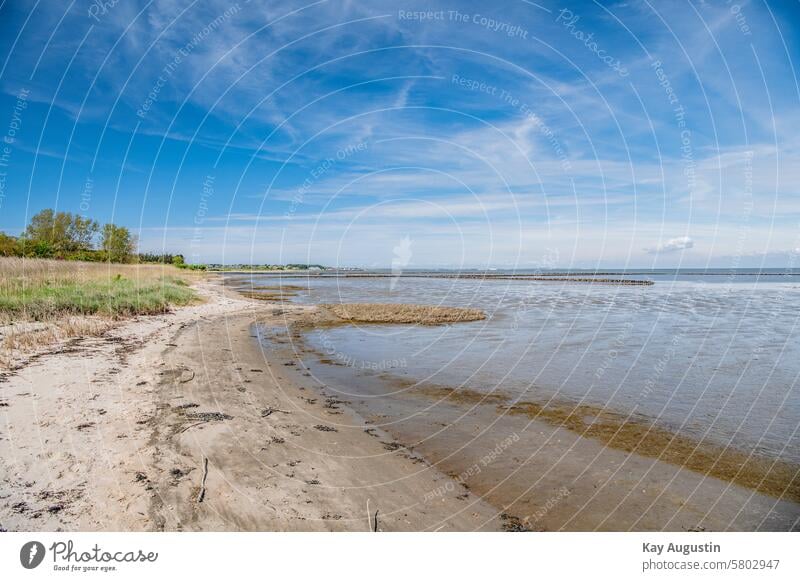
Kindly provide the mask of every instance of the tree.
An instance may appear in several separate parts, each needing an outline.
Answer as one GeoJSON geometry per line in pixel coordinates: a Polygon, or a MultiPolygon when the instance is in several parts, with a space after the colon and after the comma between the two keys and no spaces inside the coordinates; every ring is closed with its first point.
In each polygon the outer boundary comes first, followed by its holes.
{"type": "Polygon", "coordinates": [[[135,248],[135,240],[133,236],[127,228],[111,224],[104,224],[101,235],[101,248],[106,254],[107,259],[112,262],[127,262],[132,258],[135,248]]]}
{"type": "Polygon", "coordinates": [[[17,238],[8,235],[4,233],[0,232],[0,256],[19,256],[21,253],[21,249],[17,238]]]}
{"type": "Polygon", "coordinates": [[[99,226],[97,222],[88,218],[83,218],[77,214],[71,217],[67,232],[68,242],[70,247],[69,250],[76,251],[84,251],[92,249],[94,239],[99,230],[99,226]]]}
{"type": "Polygon", "coordinates": [[[152,253],[139,253],[138,256],[138,261],[144,263],[154,263],[171,264],[175,259],[176,255],[165,253],[158,254],[152,253]]]}
{"type": "Polygon", "coordinates": [[[90,219],[64,212],[55,212],[51,209],[45,209],[33,216],[24,233],[25,241],[33,247],[40,248],[50,247],[56,253],[88,250],[92,248],[94,238],[99,229],[98,223],[90,219]]]}
{"type": "Polygon", "coordinates": [[[63,213],[56,214],[52,209],[44,209],[32,217],[25,231],[24,235],[25,239],[34,245],[38,243],[45,243],[50,246],[54,247],[58,247],[60,242],[66,241],[66,236],[67,222],[63,213]]]}

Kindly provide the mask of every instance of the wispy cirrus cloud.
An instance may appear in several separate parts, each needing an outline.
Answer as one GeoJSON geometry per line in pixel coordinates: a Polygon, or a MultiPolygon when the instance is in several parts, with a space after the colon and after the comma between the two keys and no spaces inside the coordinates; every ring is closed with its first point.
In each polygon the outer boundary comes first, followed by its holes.
{"type": "MultiPolygon", "coordinates": [[[[465,254],[499,261],[534,260],[548,243],[569,261],[667,261],[691,254],[699,261],[721,260],[735,251],[779,256],[780,248],[794,248],[793,227],[800,214],[800,142],[791,130],[798,120],[798,91],[792,49],[798,26],[784,14],[752,3],[743,6],[749,26],[760,33],[745,39],[728,5],[637,2],[571,6],[582,27],[631,72],[622,79],[555,21],[560,4],[507,3],[501,10],[476,1],[459,3],[460,14],[481,14],[525,28],[526,38],[505,37],[470,19],[458,23],[446,15],[453,6],[413,0],[403,4],[403,11],[442,9],[445,18],[429,21],[400,18],[396,4],[333,1],[291,2],[171,0],[117,3],[94,21],[79,4],[54,2],[39,8],[22,31],[30,6],[4,5],[0,53],[8,63],[0,87],[9,96],[23,83],[34,87],[27,124],[35,130],[19,137],[15,186],[37,207],[77,204],[88,174],[97,184],[93,208],[137,220],[147,240],[156,227],[162,237],[186,245],[185,231],[200,229],[212,240],[203,259],[228,258],[274,254],[277,232],[296,249],[323,231],[326,243],[309,247],[325,256],[338,234],[354,261],[375,261],[369,241],[386,236],[388,244],[411,234],[416,259],[446,263],[465,254]],[[219,185],[202,225],[193,224],[200,180],[214,174],[219,185]],[[426,255],[425,241],[433,239],[440,256],[426,255]],[[149,98],[152,105],[144,116],[135,114],[149,98]],[[222,244],[220,227],[236,244],[222,244]]],[[[29,206],[14,199],[3,208],[22,216],[29,206]]]]}

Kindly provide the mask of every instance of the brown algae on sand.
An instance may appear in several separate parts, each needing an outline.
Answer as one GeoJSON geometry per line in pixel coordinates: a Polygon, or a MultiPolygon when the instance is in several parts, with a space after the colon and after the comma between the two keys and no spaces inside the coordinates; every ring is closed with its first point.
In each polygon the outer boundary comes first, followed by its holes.
{"type": "Polygon", "coordinates": [[[500,412],[525,416],[573,431],[581,436],[596,439],[613,448],[670,463],[696,472],[740,485],[774,497],[799,502],[800,498],[800,467],[795,464],[693,439],[654,425],[644,419],[626,417],[618,413],[587,404],[543,404],[532,402],[512,402],[511,398],[497,393],[486,394],[464,388],[424,387],[413,391],[419,394],[463,405],[494,404],[500,412]]]}
{"type": "Polygon", "coordinates": [[[350,303],[348,304],[326,304],[320,305],[320,309],[333,316],[328,320],[323,322],[334,323],[338,321],[350,323],[418,324],[425,325],[433,325],[484,320],[486,315],[481,309],[405,304],[369,303],[350,303]]]}

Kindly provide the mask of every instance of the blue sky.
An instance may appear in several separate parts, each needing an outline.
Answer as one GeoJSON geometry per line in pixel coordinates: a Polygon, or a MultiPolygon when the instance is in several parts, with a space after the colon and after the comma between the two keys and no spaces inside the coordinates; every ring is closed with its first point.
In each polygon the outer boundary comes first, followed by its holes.
{"type": "Polygon", "coordinates": [[[665,267],[800,266],[800,87],[798,83],[800,5],[797,1],[553,2],[408,2],[116,1],[4,1],[0,11],[0,230],[18,234],[31,214],[47,206],[129,226],[137,233],[142,250],[183,252],[193,262],[317,262],[331,265],[387,267],[400,251],[409,267],[665,267]]]}

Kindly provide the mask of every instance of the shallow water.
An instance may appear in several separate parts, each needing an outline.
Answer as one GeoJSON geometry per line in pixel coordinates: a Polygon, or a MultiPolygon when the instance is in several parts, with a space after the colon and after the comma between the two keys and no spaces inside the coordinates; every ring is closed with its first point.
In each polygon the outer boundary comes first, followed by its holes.
{"type": "MultiPolygon", "coordinates": [[[[519,400],[580,402],[602,406],[615,411],[653,419],[670,429],[699,439],[800,463],[800,397],[797,387],[800,370],[800,276],[729,276],[723,272],[712,274],[651,272],[627,277],[654,279],[654,286],[619,286],[535,281],[414,278],[310,278],[306,283],[310,292],[300,293],[294,300],[307,303],[364,302],[418,303],[483,308],[489,315],[486,321],[437,327],[398,325],[365,325],[310,331],[309,344],[335,361],[367,375],[401,377],[419,384],[463,386],[484,392],[499,391],[519,400]]],[[[317,365],[313,373],[347,393],[340,369],[329,374],[317,365]]],[[[254,284],[276,284],[272,277],[255,275],[254,284]]],[[[285,281],[297,285],[298,278],[285,281]]]]}

